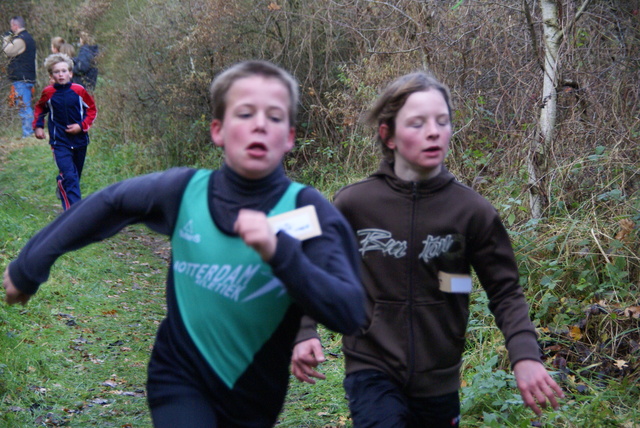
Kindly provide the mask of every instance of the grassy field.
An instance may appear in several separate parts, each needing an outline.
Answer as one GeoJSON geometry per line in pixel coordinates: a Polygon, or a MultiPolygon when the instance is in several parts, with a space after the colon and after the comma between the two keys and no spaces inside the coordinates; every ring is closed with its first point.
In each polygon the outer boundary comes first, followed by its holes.
{"type": "MultiPolygon", "coordinates": [[[[127,229],[112,239],[63,256],[56,264],[48,281],[26,307],[0,305],[0,426],[13,427],[51,426],[92,427],[151,427],[145,396],[146,366],[156,329],[165,312],[164,289],[168,248],[164,238],[138,226],[127,229]]],[[[468,333],[468,349],[463,370],[462,406],[464,427],[517,427],[542,426],[634,428],[640,426],[639,386],[629,378],[597,375],[597,361],[580,371],[556,370],[556,376],[568,395],[559,411],[547,411],[541,419],[522,406],[508,363],[500,334],[486,308],[486,298],[482,292],[472,294],[473,316],[468,333]]],[[[4,268],[31,236],[62,211],[54,193],[55,169],[47,143],[32,139],[16,141],[0,139],[0,268],[4,268]]],[[[328,361],[321,369],[329,378],[313,386],[298,383],[293,377],[288,398],[278,424],[282,427],[351,427],[342,385],[342,359],[339,336],[322,330],[328,361]]],[[[126,177],[136,153],[133,146],[102,149],[98,141],[90,146],[82,187],[86,194],[126,177]]],[[[550,341],[542,329],[542,341],[550,341]]]]}

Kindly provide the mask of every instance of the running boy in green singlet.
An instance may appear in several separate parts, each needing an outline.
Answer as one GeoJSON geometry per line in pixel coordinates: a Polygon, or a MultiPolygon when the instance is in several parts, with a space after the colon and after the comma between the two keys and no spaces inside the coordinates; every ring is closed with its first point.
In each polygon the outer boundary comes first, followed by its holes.
{"type": "Polygon", "coordinates": [[[282,157],[294,146],[296,109],[298,101],[297,83],[287,72],[265,61],[247,61],[231,67],[215,78],[210,91],[212,108],[211,137],[225,152],[225,165],[217,171],[176,168],[119,182],[78,202],[32,238],[3,274],[7,304],[26,303],[46,279],[55,260],[62,254],[113,235],[130,223],[142,223],[172,238],[172,258],[167,281],[167,315],[159,328],[148,368],[147,394],[154,427],[268,427],[275,423],[286,394],[293,341],[304,313],[339,333],[354,334],[364,321],[364,294],[358,274],[357,250],[347,222],[317,190],[289,181],[281,165],[282,157]],[[315,233],[296,235],[298,229],[313,229],[315,233]]]}

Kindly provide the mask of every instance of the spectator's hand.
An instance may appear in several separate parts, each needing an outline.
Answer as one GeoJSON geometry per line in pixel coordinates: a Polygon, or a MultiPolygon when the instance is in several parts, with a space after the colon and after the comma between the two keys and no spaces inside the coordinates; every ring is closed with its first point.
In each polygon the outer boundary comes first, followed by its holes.
{"type": "Polygon", "coordinates": [[[263,212],[246,209],[241,209],[234,225],[234,230],[246,244],[258,252],[263,260],[267,262],[272,258],[275,253],[277,242],[276,236],[267,220],[266,216],[263,212]]]}
{"type": "Polygon", "coordinates": [[[83,131],[80,125],[76,123],[75,123],[67,126],[66,131],[67,133],[72,134],[77,134],[83,131]]]}
{"type": "Polygon", "coordinates": [[[45,139],[45,133],[43,128],[35,128],[35,130],[34,132],[37,139],[45,139]]]}
{"type": "Polygon", "coordinates": [[[299,381],[311,384],[317,383],[312,377],[320,379],[326,379],[325,375],[316,371],[315,368],[321,363],[325,361],[324,355],[320,341],[316,338],[312,338],[295,345],[292,356],[291,369],[292,373],[299,381]]]}
{"type": "Polygon", "coordinates": [[[564,398],[564,393],[554,380],[553,380],[544,367],[540,362],[532,360],[521,360],[514,365],[514,374],[516,379],[517,385],[526,406],[531,408],[537,415],[541,415],[542,411],[539,407],[546,408],[548,400],[552,407],[557,410],[559,407],[556,397],[564,398]]]}
{"type": "Polygon", "coordinates": [[[15,287],[10,278],[9,273],[9,269],[8,265],[4,272],[3,284],[6,294],[5,298],[5,302],[11,305],[18,303],[25,305],[31,297],[31,295],[23,293],[15,287]]]}

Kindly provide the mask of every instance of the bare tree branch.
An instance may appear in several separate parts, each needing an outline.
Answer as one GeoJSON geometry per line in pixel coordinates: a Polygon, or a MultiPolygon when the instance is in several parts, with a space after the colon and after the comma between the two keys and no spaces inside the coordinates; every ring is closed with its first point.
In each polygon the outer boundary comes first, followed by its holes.
{"type": "Polygon", "coordinates": [[[590,4],[592,0],[585,0],[571,21],[567,26],[565,33],[570,33],[576,23],[580,18],[586,10],[590,4]]]}
{"type": "Polygon", "coordinates": [[[529,30],[532,42],[533,51],[540,69],[544,71],[544,66],[540,54],[537,35],[531,14],[531,12],[527,0],[523,0],[523,7],[529,30]]]}

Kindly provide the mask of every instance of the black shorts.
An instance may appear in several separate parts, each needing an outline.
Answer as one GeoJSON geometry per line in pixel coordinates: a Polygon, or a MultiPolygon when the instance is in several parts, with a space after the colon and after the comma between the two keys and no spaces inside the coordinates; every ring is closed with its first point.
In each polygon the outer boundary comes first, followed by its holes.
{"type": "Polygon", "coordinates": [[[385,373],[375,370],[363,370],[348,375],[344,381],[344,386],[348,399],[354,428],[386,428],[390,427],[423,428],[458,427],[460,418],[460,404],[458,391],[440,396],[423,398],[416,398],[408,397],[396,383],[385,373]]]}

